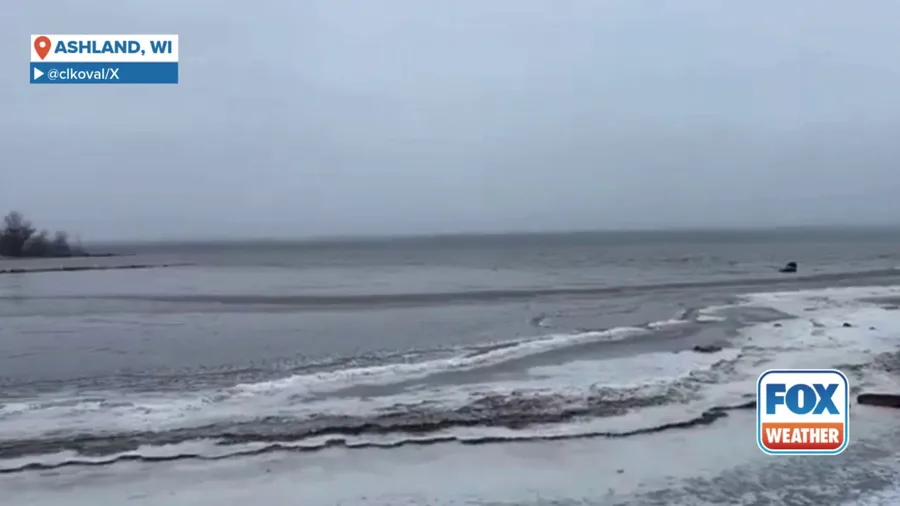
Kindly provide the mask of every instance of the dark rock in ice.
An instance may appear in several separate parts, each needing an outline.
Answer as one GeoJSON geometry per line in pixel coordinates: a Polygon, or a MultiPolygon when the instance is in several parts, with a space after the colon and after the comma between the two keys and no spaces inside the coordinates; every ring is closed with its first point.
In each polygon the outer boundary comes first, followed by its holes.
{"type": "Polygon", "coordinates": [[[787,263],[784,267],[779,270],[779,272],[784,273],[796,273],[798,269],[798,266],[796,262],[792,261],[787,263]]]}
{"type": "Polygon", "coordinates": [[[717,352],[722,350],[722,346],[710,345],[698,345],[693,347],[693,351],[700,353],[712,353],[717,352]]]}
{"type": "Polygon", "coordinates": [[[900,408],[900,394],[889,394],[867,393],[857,395],[857,404],[883,407],[900,408]]]}

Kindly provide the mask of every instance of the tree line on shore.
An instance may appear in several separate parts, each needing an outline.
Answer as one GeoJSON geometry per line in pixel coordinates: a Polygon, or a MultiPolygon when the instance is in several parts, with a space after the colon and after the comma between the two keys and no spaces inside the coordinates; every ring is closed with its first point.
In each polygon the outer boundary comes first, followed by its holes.
{"type": "Polygon", "coordinates": [[[87,256],[86,252],[78,245],[70,244],[67,233],[59,230],[52,235],[46,230],[38,231],[20,212],[12,211],[3,218],[3,226],[0,230],[0,256],[19,258],[36,257],[60,257],[87,256]]]}

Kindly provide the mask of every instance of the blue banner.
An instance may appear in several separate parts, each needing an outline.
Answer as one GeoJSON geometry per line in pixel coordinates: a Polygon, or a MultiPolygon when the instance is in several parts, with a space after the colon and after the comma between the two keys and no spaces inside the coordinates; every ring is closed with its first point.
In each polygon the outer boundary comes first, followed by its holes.
{"type": "Polygon", "coordinates": [[[35,84],[178,84],[178,62],[124,62],[120,63],[106,62],[80,63],[58,62],[31,62],[30,67],[30,83],[35,84]]]}

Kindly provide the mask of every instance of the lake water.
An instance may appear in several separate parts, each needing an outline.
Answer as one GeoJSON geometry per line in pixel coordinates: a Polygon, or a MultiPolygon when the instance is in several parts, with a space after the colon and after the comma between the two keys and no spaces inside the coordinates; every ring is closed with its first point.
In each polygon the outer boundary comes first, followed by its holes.
{"type": "Polygon", "coordinates": [[[415,505],[897,504],[900,439],[896,412],[854,406],[850,448],[837,457],[769,457],[756,448],[754,411],[740,408],[754,397],[756,376],[772,367],[841,367],[855,391],[900,389],[900,316],[893,299],[900,296],[900,236],[899,230],[784,230],[765,232],[706,232],[543,234],[306,242],[111,245],[134,256],[62,260],[0,260],[0,267],[36,269],[64,265],[186,264],[167,268],[2,274],[0,283],[0,504],[192,504],[415,505]],[[798,274],[780,274],[777,269],[791,259],[801,264],[798,274]],[[693,351],[697,345],[717,347],[710,354],[693,351]]]}

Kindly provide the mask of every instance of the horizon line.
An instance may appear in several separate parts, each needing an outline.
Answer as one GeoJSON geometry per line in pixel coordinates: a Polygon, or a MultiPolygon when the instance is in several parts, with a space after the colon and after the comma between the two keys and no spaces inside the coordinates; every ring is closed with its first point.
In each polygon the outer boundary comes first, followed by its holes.
{"type": "Polygon", "coordinates": [[[470,231],[423,233],[349,234],[321,235],[288,237],[284,236],[208,237],[196,237],[104,239],[82,241],[85,244],[110,245],[155,244],[161,245],[190,244],[226,244],[256,242],[263,244],[284,243],[336,243],[373,242],[399,240],[427,240],[502,237],[626,234],[751,233],[806,231],[867,231],[900,229],[900,222],[889,224],[824,224],[802,225],[744,226],[697,226],[658,228],[617,228],[601,229],[597,228],[583,229],[520,229],[505,231],[470,231]]]}

